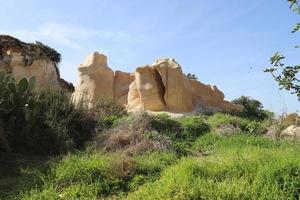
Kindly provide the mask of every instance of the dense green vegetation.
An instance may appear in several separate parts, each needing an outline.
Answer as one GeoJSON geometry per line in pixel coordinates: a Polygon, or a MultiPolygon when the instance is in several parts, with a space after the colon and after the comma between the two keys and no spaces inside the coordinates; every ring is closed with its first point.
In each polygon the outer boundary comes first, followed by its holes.
{"type": "Polygon", "coordinates": [[[208,156],[196,157],[182,157],[173,165],[165,169],[156,181],[145,184],[135,191],[128,195],[128,199],[298,199],[300,182],[299,174],[300,160],[297,155],[299,152],[299,146],[282,142],[275,142],[267,139],[244,135],[238,135],[228,138],[211,133],[197,139],[193,145],[193,149],[207,152],[208,156]]]}
{"type": "Polygon", "coordinates": [[[32,91],[34,84],[34,77],[29,80],[24,78],[17,83],[12,77],[1,72],[0,77],[0,134],[2,141],[0,138],[0,144],[4,143],[5,150],[9,152],[38,155],[53,154],[63,153],[75,148],[79,148],[83,147],[84,143],[92,138],[95,121],[87,109],[81,108],[76,108],[70,101],[69,96],[60,91],[51,90],[47,90],[36,93],[32,91]]]}
{"type": "MultiPolygon", "coordinates": [[[[291,114],[280,120],[274,119],[273,113],[263,109],[263,105],[257,100],[243,96],[231,102],[241,106],[241,110],[235,113],[227,114],[222,113],[200,114],[173,119],[166,114],[151,115],[144,113],[129,116],[123,106],[117,104],[111,99],[100,99],[92,110],[82,106],[76,107],[71,102],[70,95],[57,90],[34,91],[35,78],[17,80],[0,71],[0,199],[49,200],[63,199],[67,200],[78,199],[160,199],[164,200],[173,199],[238,199],[285,199],[300,199],[300,144],[296,141],[289,141],[278,138],[268,138],[266,133],[270,127],[280,131],[290,125],[299,125],[300,119],[296,113],[291,114]]],[[[287,66],[283,63],[284,57],[277,52],[271,59],[271,67],[264,70],[272,75],[282,89],[286,89],[300,98],[299,73],[300,65],[287,66]]],[[[61,61],[61,55],[55,50],[37,41],[36,44],[46,56],[57,64],[61,61]]],[[[293,11],[300,15],[299,0],[288,0],[293,11]]],[[[197,80],[197,76],[189,73],[184,75],[186,79],[197,80]]],[[[300,24],[297,24],[292,33],[299,31],[300,24]]]]}
{"type": "Polygon", "coordinates": [[[262,120],[273,117],[274,113],[271,112],[267,110],[263,109],[263,106],[261,102],[257,100],[251,98],[251,97],[242,96],[230,102],[232,103],[241,106],[241,110],[234,113],[242,117],[260,120],[262,120]]]}
{"type": "MultiPolygon", "coordinates": [[[[258,121],[225,114],[217,113],[213,115],[202,115],[185,117],[177,120],[171,119],[165,115],[151,116],[145,114],[136,117],[124,116],[113,119],[113,123],[103,131],[97,132],[100,136],[106,133],[117,136],[119,129],[125,135],[134,129],[134,138],[144,138],[140,141],[152,141],[161,142],[153,132],[170,139],[172,148],[157,148],[150,146],[133,154],[127,154],[128,150],[137,143],[132,142],[125,145],[120,145],[110,151],[104,149],[91,143],[83,150],[56,157],[26,157],[19,155],[11,156],[6,154],[2,157],[0,171],[0,197],[10,199],[165,199],[298,199],[300,194],[300,160],[299,156],[300,150],[299,143],[293,142],[272,140],[261,135],[269,123],[265,121],[258,121]],[[218,132],[219,128],[229,124],[234,127],[230,136],[218,132]],[[143,131],[136,130],[137,124],[142,127],[143,131]],[[125,123],[134,125],[124,127],[125,123]]],[[[112,143],[112,140],[103,138],[102,139],[112,143]]]]}
{"type": "Polygon", "coordinates": [[[1,175],[0,183],[1,197],[6,197],[10,199],[99,199],[103,198],[112,199],[243,199],[298,199],[300,183],[300,160],[299,156],[300,150],[299,145],[291,142],[277,141],[255,136],[240,134],[228,137],[211,133],[207,133],[190,144],[193,152],[202,152],[202,154],[186,156],[169,151],[152,151],[141,155],[129,156],[118,153],[107,153],[91,151],[78,152],[54,159],[38,166],[21,169],[17,172],[12,172],[8,177],[7,172],[1,175]]]}
{"type": "Polygon", "coordinates": [[[116,104],[112,99],[100,99],[94,109],[89,110],[84,107],[75,107],[70,101],[70,96],[59,91],[47,91],[33,92],[34,79],[29,80],[23,79],[17,82],[9,76],[0,73],[0,134],[0,199],[67,199],[202,199],[300,199],[300,145],[295,141],[272,140],[264,135],[273,124],[284,128],[300,117],[294,114],[278,123],[271,114],[260,118],[260,112],[265,112],[255,100],[247,99],[244,113],[227,114],[221,113],[192,115],[172,120],[167,114],[150,115],[146,113],[128,115],[123,106],[116,104]],[[253,112],[247,116],[246,111],[253,112]]]}

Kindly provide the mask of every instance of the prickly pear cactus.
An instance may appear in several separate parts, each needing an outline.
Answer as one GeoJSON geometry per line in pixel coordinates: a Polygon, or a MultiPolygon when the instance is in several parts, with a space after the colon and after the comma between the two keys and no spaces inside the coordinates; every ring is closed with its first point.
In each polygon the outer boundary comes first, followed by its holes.
{"type": "Polygon", "coordinates": [[[24,107],[28,103],[30,96],[30,94],[34,88],[35,82],[35,78],[33,77],[28,80],[25,78],[21,79],[20,81],[16,82],[16,80],[8,74],[5,74],[2,70],[0,73],[0,109],[4,110],[4,111],[8,109],[13,109],[14,106],[20,107],[24,107]]]}

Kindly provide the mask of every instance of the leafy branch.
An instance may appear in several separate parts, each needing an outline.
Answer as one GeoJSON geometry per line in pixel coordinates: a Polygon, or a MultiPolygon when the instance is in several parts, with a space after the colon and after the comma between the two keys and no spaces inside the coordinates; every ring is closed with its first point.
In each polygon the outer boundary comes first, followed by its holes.
{"type": "Polygon", "coordinates": [[[292,92],[290,93],[292,94],[296,94],[300,101],[300,80],[297,76],[298,73],[300,69],[300,65],[290,66],[284,66],[286,65],[281,62],[286,58],[277,52],[276,54],[271,57],[270,62],[273,66],[264,70],[264,72],[268,72],[272,74],[273,77],[278,84],[280,88],[281,89],[285,89],[292,92]]]}
{"type": "MultiPolygon", "coordinates": [[[[278,84],[280,89],[284,89],[297,96],[299,101],[300,101],[300,82],[299,75],[300,65],[296,65],[292,66],[288,65],[287,66],[282,62],[285,58],[284,56],[277,52],[270,59],[270,63],[272,66],[268,68],[265,69],[264,72],[270,73],[278,84]]],[[[299,0],[287,0],[290,5],[290,9],[297,15],[300,15],[300,11],[299,0]]],[[[294,28],[291,33],[294,33],[300,30],[300,21],[294,28]]],[[[298,48],[297,45],[296,48],[298,48]]]]}

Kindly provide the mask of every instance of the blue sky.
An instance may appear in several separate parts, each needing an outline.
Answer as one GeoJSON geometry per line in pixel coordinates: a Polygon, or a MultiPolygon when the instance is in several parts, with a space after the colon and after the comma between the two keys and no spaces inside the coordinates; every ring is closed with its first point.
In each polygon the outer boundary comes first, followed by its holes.
{"type": "Polygon", "coordinates": [[[74,83],[77,79],[77,67],[90,52],[98,51],[107,55],[109,66],[114,70],[120,70],[132,72],[137,66],[153,63],[157,58],[173,57],[181,64],[183,71],[195,73],[202,82],[217,85],[224,93],[226,99],[231,100],[242,95],[250,96],[261,101],[265,107],[280,114],[285,106],[289,112],[300,111],[300,104],[296,97],[285,91],[280,91],[270,75],[262,72],[272,54],[279,51],[287,57],[287,64],[300,64],[299,51],[293,47],[300,43],[299,35],[290,33],[293,27],[300,19],[289,10],[288,3],[284,0],[216,0],[212,1],[202,0],[114,0],[88,0],[84,1],[76,0],[68,1],[48,0],[28,0],[24,1],[10,0],[0,0],[0,34],[9,34],[17,37],[27,42],[40,41],[58,50],[62,55],[60,70],[63,78],[74,83]]]}

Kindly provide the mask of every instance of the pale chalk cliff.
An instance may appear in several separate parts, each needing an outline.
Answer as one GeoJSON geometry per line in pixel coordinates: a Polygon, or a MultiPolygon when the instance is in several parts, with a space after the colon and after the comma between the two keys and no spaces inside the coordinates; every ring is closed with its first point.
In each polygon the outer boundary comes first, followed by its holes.
{"type": "Polygon", "coordinates": [[[111,98],[127,107],[128,111],[137,111],[141,110],[154,111],[165,111],[175,113],[183,113],[197,111],[225,111],[229,112],[239,109],[236,105],[232,104],[224,99],[224,94],[215,86],[207,85],[195,80],[190,80],[185,78],[180,65],[173,59],[159,59],[154,64],[137,67],[134,73],[129,73],[118,71],[114,72],[107,66],[107,57],[95,51],[87,57],[83,64],[78,67],[79,75],[79,79],[72,96],[72,100],[76,105],[84,104],[92,108],[99,98],[111,98]]]}

